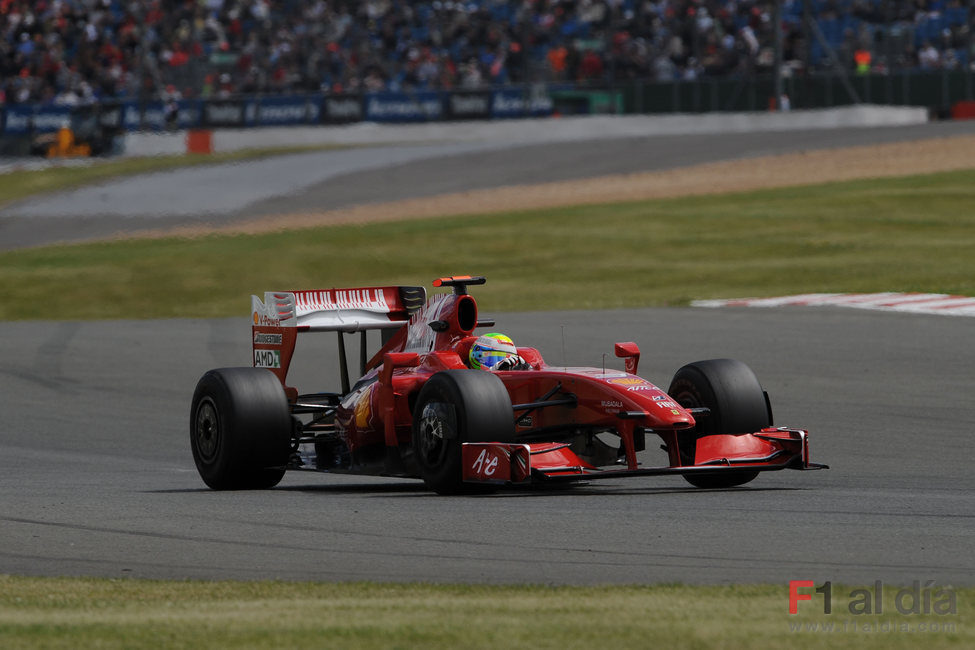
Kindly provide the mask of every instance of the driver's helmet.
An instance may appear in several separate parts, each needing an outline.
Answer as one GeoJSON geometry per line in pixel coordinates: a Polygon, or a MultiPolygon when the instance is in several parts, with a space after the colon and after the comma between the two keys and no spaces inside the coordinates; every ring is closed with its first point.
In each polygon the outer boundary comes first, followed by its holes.
{"type": "Polygon", "coordinates": [[[512,339],[502,333],[489,333],[479,337],[471,347],[469,355],[470,367],[474,369],[490,369],[503,360],[518,354],[517,349],[512,339]]]}

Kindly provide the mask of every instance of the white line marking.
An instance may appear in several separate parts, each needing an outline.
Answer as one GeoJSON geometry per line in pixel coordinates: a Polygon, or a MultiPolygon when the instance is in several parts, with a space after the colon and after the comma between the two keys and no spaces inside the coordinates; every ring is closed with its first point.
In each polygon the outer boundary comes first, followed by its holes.
{"type": "Polygon", "coordinates": [[[882,292],[884,293],[859,294],[816,293],[768,298],[753,298],[718,300],[702,300],[694,301],[690,304],[695,307],[715,308],[722,307],[754,307],[765,308],[785,306],[836,306],[883,311],[962,316],[975,316],[975,297],[943,294],[882,292]]]}

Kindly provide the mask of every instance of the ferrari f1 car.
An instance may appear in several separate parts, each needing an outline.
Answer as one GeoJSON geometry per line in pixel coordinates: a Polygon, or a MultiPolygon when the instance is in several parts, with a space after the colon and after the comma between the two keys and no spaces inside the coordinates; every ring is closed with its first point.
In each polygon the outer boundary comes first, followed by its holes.
{"type": "Polygon", "coordinates": [[[823,469],[827,466],[810,462],[807,431],[773,425],[770,401],[752,371],[743,363],[728,359],[702,360],[679,368],[667,391],[637,375],[640,352],[635,342],[615,343],[615,356],[623,359],[624,371],[585,367],[552,367],[534,347],[517,347],[518,365],[505,370],[471,369],[467,363],[477,328],[491,327],[495,322],[479,318],[477,303],[467,287],[485,283],[483,276],[438,278],[432,285],[452,289],[427,299],[424,287],[401,286],[274,292],[252,297],[253,367],[215,369],[204,374],[196,388],[191,406],[190,434],[193,457],[203,481],[213,489],[270,488],[290,470],[421,478],[432,489],[443,495],[494,486],[581,481],[628,476],[679,474],[696,487],[725,488],[748,483],[762,471],[823,469]],[[337,332],[341,392],[301,393],[287,383],[299,333],[337,332]],[[669,462],[666,466],[646,467],[637,459],[651,435],[659,437],[669,462]],[[351,384],[345,339],[352,332],[360,335],[360,378],[351,384]],[[367,332],[381,330],[382,346],[369,358],[367,332]]]}

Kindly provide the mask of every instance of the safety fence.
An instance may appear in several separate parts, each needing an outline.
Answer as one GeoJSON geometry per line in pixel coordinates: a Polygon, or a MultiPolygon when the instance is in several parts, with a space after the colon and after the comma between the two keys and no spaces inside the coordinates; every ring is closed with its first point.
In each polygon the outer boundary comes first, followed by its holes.
{"type": "MultiPolygon", "coordinates": [[[[835,74],[823,74],[785,77],[781,86],[791,108],[814,109],[862,103],[902,106],[919,106],[928,108],[934,117],[947,117],[957,102],[975,100],[975,74],[961,70],[945,70],[929,72],[907,70],[888,74],[870,74],[846,76],[835,74]]],[[[741,111],[768,110],[775,95],[775,82],[771,76],[747,78],[704,78],[692,81],[664,82],[636,82],[620,89],[623,95],[621,102],[627,112],[642,113],[741,111]]]]}

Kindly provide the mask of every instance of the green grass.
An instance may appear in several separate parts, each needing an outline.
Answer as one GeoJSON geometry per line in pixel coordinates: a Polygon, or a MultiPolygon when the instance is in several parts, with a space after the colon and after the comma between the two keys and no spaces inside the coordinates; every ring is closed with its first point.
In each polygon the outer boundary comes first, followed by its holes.
{"type": "Polygon", "coordinates": [[[854,645],[860,648],[967,648],[975,644],[975,632],[968,621],[975,589],[955,589],[957,614],[901,615],[893,607],[896,589],[885,589],[885,614],[851,616],[846,609],[850,588],[833,586],[833,613],[824,615],[821,602],[801,603],[799,615],[788,615],[788,586],[776,585],[695,587],[679,585],[616,587],[473,586],[416,584],[237,582],[174,582],[96,579],[52,579],[0,576],[0,648],[223,648],[227,647],[348,648],[642,648],[651,647],[748,649],[770,647],[825,648],[854,645]],[[833,625],[834,632],[822,631],[822,625],[833,625]]]}
{"type": "Polygon", "coordinates": [[[921,291],[975,296],[975,170],[959,172],[723,195],[376,224],[340,226],[248,236],[209,236],[192,239],[133,240],[21,250],[0,254],[0,319],[210,317],[247,314],[250,294],[270,290],[429,282],[438,275],[485,274],[490,282],[476,291],[484,310],[583,309],[685,304],[692,299],[780,295],[804,292],[921,291]]]}
{"type": "Polygon", "coordinates": [[[194,154],[163,155],[120,159],[88,159],[67,164],[32,170],[17,170],[0,174],[0,206],[35,195],[70,189],[121,177],[173,169],[257,159],[291,153],[347,148],[342,145],[310,145],[256,149],[249,149],[233,152],[204,155],[194,154]]]}

